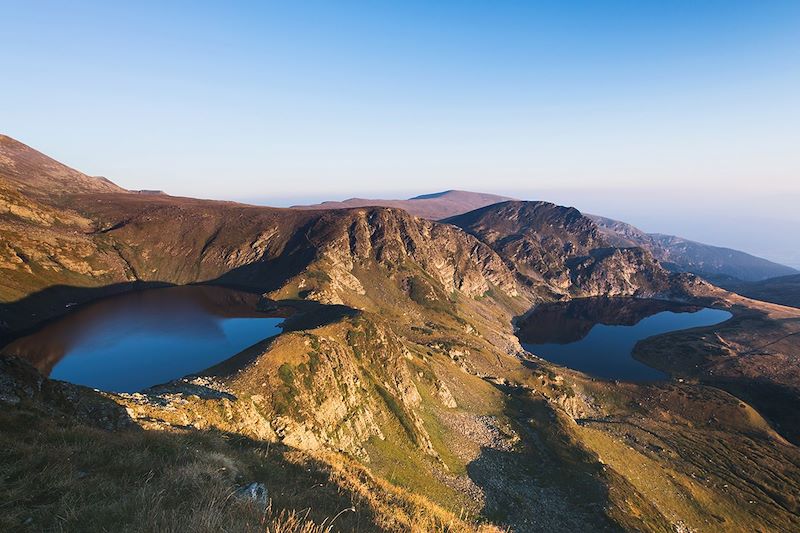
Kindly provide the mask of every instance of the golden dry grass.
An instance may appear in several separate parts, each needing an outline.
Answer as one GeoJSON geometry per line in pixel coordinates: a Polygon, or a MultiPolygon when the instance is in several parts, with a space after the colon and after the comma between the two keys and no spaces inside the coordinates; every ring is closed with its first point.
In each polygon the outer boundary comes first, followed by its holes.
{"type": "Polygon", "coordinates": [[[44,415],[37,406],[3,408],[0,417],[0,531],[161,531],[165,532],[206,531],[298,532],[307,533],[342,531],[478,531],[478,526],[461,520],[427,500],[372,476],[362,465],[337,453],[327,452],[314,455],[224,433],[130,430],[111,432],[88,427],[66,417],[44,415]],[[256,480],[266,484],[271,502],[266,510],[235,496],[236,487],[256,480]]]}

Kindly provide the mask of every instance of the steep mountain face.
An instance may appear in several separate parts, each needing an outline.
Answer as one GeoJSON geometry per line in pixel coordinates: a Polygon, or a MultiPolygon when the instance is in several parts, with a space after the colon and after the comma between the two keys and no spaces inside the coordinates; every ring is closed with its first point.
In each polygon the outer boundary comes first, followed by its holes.
{"type": "Polygon", "coordinates": [[[398,209],[377,207],[336,210],[277,209],[122,191],[101,185],[84,190],[21,186],[25,173],[12,176],[18,155],[52,169],[57,163],[19,148],[2,152],[0,183],[12,194],[0,219],[0,320],[6,339],[77,304],[120,290],[160,284],[229,284],[250,289],[262,310],[288,310],[283,331],[202,372],[133,394],[104,393],[49,380],[20,360],[0,355],[0,443],[7,453],[0,458],[0,498],[13,513],[0,513],[0,528],[78,529],[89,519],[93,529],[169,530],[194,529],[281,530],[261,508],[230,496],[253,481],[264,485],[276,510],[297,511],[334,531],[497,531],[487,521],[515,531],[684,531],[708,529],[795,530],[800,526],[800,453],[755,410],[735,396],[693,381],[721,375],[732,380],[738,364],[754,376],[758,368],[781,366],[779,380],[760,374],[760,383],[786,388],[796,377],[791,340],[800,312],[777,306],[765,308],[683,275],[671,275],[642,247],[615,247],[593,222],[576,210],[539,202],[509,202],[486,207],[441,223],[420,219],[398,209]],[[543,361],[521,350],[511,322],[537,302],[593,295],[669,295],[730,309],[748,325],[684,333],[680,354],[657,339],[655,363],[684,377],[686,381],[643,384],[605,382],[543,361]],[[114,476],[127,476],[123,495],[114,476]]]}
{"type": "MultiPolygon", "coordinates": [[[[416,218],[401,210],[380,208],[324,211],[281,209],[126,192],[102,182],[81,192],[70,186],[59,188],[61,171],[46,188],[49,169],[68,168],[20,144],[5,142],[0,184],[13,191],[24,180],[13,173],[34,161],[43,169],[25,167],[36,176],[36,188],[14,195],[13,208],[0,215],[0,270],[0,300],[13,304],[0,308],[0,337],[66,311],[66,306],[138,284],[181,284],[212,281],[330,303],[348,303],[361,308],[383,307],[388,292],[418,308],[417,301],[430,306],[436,298],[461,295],[466,299],[481,296],[491,290],[512,298],[519,296],[514,275],[492,249],[454,227],[416,218]]],[[[79,182],[95,183],[92,179],[70,170],[79,182]]]]}
{"type": "Polygon", "coordinates": [[[458,226],[494,248],[523,279],[526,286],[546,285],[554,295],[593,296],[653,295],[681,290],[681,280],[671,277],[646,250],[639,248],[613,248],[595,223],[576,209],[558,206],[547,202],[527,202],[513,201],[490,206],[444,220],[449,223],[458,226]]]}
{"type": "Polygon", "coordinates": [[[727,276],[746,281],[757,281],[772,277],[783,276],[796,273],[794,269],[736,250],[708,245],[669,235],[657,234],[648,234],[629,224],[604,217],[587,215],[596,223],[606,239],[612,246],[637,246],[647,249],[665,266],[673,271],[689,272],[706,277],[713,281],[727,276]]]}
{"type": "Polygon", "coordinates": [[[313,205],[293,206],[294,209],[339,209],[376,206],[391,207],[402,209],[415,216],[432,220],[439,220],[489,205],[509,200],[512,198],[491,194],[454,190],[444,191],[444,192],[422,195],[405,200],[353,198],[339,202],[329,201],[313,205]]]}
{"type": "MultiPolygon", "coordinates": [[[[513,275],[498,256],[487,246],[453,227],[417,218],[399,210],[373,208],[323,214],[309,233],[311,244],[318,252],[317,258],[328,262],[324,271],[331,275],[352,273],[356,266],[367,270],[373,261],[390,272],[390,276],[402,276],[402,270],[413,268],[424,274],[448,293],[456,291],[468,297],[482,296],[494,285],[510,297],[518,295],[513,275]]],[[[412,282],[400,280],[406,286],[412,282]]]]}

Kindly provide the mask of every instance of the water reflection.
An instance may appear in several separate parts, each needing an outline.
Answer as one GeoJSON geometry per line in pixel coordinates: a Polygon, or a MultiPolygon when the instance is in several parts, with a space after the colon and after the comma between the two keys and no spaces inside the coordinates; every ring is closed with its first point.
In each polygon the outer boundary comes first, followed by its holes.
{"type": "Polygon", "coordinates": [[[548,360],[598,377],[634,381],[663,380],[667,375],[634,359],[631,355],[637,342],[648,337],[673,331],[716,324],[730,318],[731,314],[725,311],[656,300],[644,300],[628,298],[585,298],[562,303],[540,305],[518,323],[518,337],[526,350],[548,360]]]}
{"type": "Polygon", "coordinates": [[[31,335],[17,340],[5,347],[3,352],[28,359],[42,372],[52,377],[106,390],[133,391],[202,370],[231,356],[260,340],[281,332],[277,325],[283,320],[257,312],[258,295],[218,287],[188,286],[134,292],[107,299],[79,308],[31,335]]]}

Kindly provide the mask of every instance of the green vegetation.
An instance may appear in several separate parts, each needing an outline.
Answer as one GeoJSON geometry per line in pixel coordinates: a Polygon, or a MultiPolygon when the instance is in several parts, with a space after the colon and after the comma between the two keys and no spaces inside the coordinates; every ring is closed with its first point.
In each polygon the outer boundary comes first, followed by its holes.
{"type": "Polygon", "coordinates": [[[295,375],[293,367],[288,363],[283,363],[278,369],[278,375],[281,381],[282,388],[273,395],[274,401],[274,408],[278,414],[284,414],[296,411],[295,414],[299,417],[305,416],[301,411],[292,409],[298,392],[295,380],[295,375]]]}
{"type": "MultiPolygon", "coordinates": [[[[371,469],[394,485],[428,498],[458,515],[462,515],[464,510],[469,509],[469,505],[464,496],[456,492],[439,481],[432,474],[432,470],[435,466],[432,461],[419,454],[418,449],[410,448],[401,442],[405,439],[400,438],[390,429],[385,439],[374,438],[370,439],[368,447],[371,459],[370,465],[371,469]]],[[[476,519],[468,515],[468,519],[476,519]]]]}
{"type": "Polygon", "coordinates": [[[419,438],[413,424],[410,420],[404,408],[399,403],[396,398],[381,385],[374,381],[374,385],[380,397],[400,424],[411,442],[415,444],[419,444],[419,438]]]}
{"type": "Polygon", "coordinates": [[[0,409],[0,525],[0,530],[109,531],[218,531],[294,533],[326,533],[334,531],[429,531],[468,532],[477,529],[421,497],[373,478],[361,465],[336,453],[313,455],[279,445],[221,432],[124,430],[111,432],[84,425],[67,416],[45,416],[39,404],[0,409]],[[270,506],[265,511],[252,501],[235,496],[236,488],[254,482],[266,485],[270,506]]]}
{"type": "Polygon", "coordinates": [[[457,439],[461,437],[454,434],[445,427],[439,419],[437,414],[432,407],[434,401],[425,387],[420,387],[420,392],[423,399],[423,406],[420,411],[420,415],[423,421],[425,429],[430,439],[432,446],[448,469],[450,473],[457,475],[466,475],[466,464],[452,451],[451,446],[453,439],[457,439]]]}

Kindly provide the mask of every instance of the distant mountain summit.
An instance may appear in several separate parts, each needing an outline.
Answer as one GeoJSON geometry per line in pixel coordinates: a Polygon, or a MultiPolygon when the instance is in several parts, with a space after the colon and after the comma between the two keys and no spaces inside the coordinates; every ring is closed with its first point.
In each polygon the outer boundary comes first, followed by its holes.
{"type": "MultiPolygon", "coordinates": [[[[744,281],[757,281],[769,278],[797,274],[798,270],[740,251],[701,243],[671,235],[653,233],[649,234],[628,223],[601,216],[586,214],[586,218],[591,220],[608,245],[619,248],[639,247],[648,251],[668,269],[677,272],[690,272],[717,282],[733,278],[744,281]]],[[[396,207],[405,210],[413,215],[432,220],[445,220],[515,199],[497,195],[457,190],[439,192],[419,195],[405,200],[353,198],[342,201],[328,201],[312,205],[293,206],[292,209],[341,209],[374,206],[396,207]]],[[[529,210],[536,204],[537,214],[525,213],[523,219],[528,215],[538,217],[551,210],[545,206],[551,205],[553,209],[567,209],[543,202],[531,202],[523,211],[529,210]]],[[[539,230],[547,230],[548,226],[539,224],[537,220],[533,227],[539,230]]],[[[463,227],[466,219],[450,222],[463,227]]],[[[475,217],[491,213],[477,212],[469,216],[475,217]]],[[[579,211],[573,209],[572,218],[579,211]]]]}
{"type": "Polygon", "coordinates": [[[327,201],[319,204],[291,206],[295,209],[338,209],[379,206],[400,208],[415,216],[432,220],[438,220],[504,201],[512,200],[512,198],[491,194],[457,190],[450,190],[441,192],[420,195],[404,200],[351,198],[343,201],[327,201]]]}

